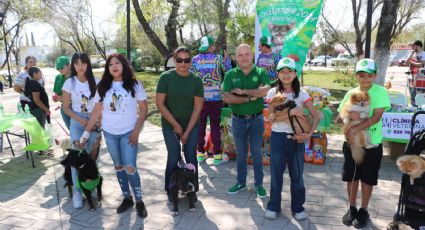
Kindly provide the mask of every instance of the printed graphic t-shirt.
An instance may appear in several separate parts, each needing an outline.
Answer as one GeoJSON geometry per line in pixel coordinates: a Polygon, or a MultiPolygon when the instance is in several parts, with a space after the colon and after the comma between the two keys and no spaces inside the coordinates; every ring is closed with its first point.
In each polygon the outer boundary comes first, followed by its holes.
{"type": "MultiPolygon", "coordinates": [[[[72,105],[71,106],[72,110],[76,112],[87,113],[91,113],[94,107],[94,100],[93,102],[94,97],[90,98],[91,93],[90,90],[88,81],[82,82],[80,82],[76,76],[70,78],[66,80],[63,86],[62,90],[70,94],[71,96],[71,101],[72,105]]],[[[99,80],[95,78],[96,84],[97,85],[99,81],[99,80]]]]}
{"type": "MultiPolygon", "coordinates": [[[[102,128],[107,132],[116,135],[124,134],[134,129],[137,122],[138,117],[137,113],[138,109],[138,102],[147,100],[146,93],[143,86],[139,81],[134,87],[135,93],[135,97],[132,97],[131,92],[123,88],[123,81],[116,82],[114,81],[110,89],[106,93],[104,99],[103,97],[102,128]]],[[[97,91],[94,101],[96,103],[100,102],[100,97],[97,91]]]]}
{"type": "Polygon", "coordinates": [[[226,72],[232,68],[231,65],[230,58],[224,59],[221,55],[217,55],[213,53],[202,53],[195,56],[192,60],[192,65],[191,71],[201,78],[203,82],[204,90],[204,101],[218,101],[222,100],[221,97],[220,87],[221,85],[222,76],[226,72]]]}
{"type": "Polygon", "coordinates": [[[276,68],[278,63],[281,58],[281,56],[277,54],[273,53],[268,54],[260,53],[258,57],[256,66],[260,67],[266,70],[268,74],[271,81],[276,80],[277,76],[276,68]]]}

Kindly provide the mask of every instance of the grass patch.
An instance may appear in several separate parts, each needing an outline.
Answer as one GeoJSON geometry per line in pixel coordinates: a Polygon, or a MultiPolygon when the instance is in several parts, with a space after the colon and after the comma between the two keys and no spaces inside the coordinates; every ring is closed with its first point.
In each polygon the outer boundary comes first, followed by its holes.
{"type": "Polygon", "coordinates": [[[150,72],[139,72],[141,73],[136,73],[136,78],[140,81],[141,81],[147,94],[148,102],[148,116],[147,118],[149,122],[157,126],[161,126],[161,116],[155,104],[155,95],[157,83],[158,82],[160,73],[150,72]]]}
{"type": "MultiPolygon", "coordinates": [[[[316,86],[328,89],[332,95],[330,99],[332,101],[341,101],[345,94],[352,87],[344,86],[340,83],[338,83],[338,79],[344,77],[343,74],[333,71],[310,71],[304,71],[304,85],[309,85],[316,86]]],[[[136,73],[136,78],[142,82],[146,91],[148,99],[148,121],[155,125],[160,126],[160,121],[161,117],[158,109],[155,104],[155,94],[157,82],[158,82],[160,73],[151,72],[147,71],[147,72],[136,73]]],[[[332,125],[331,127],[330,134],[342,134],[342,129],[341,125],[332,125]]],[[[330,108],[333,112],[333,116],[335,120],[337,115],[336,108],[330,108]]]]}
{"type": "MultiPolygon", "coordinates": [[[[349,75],[344,74],[336,71],[313,71],[309,70],[304,72],[304,85],[316,86],[319,87],[324,88],[329,90],[331,94],[330,101],[341,101],[348,90],[352,89],[352,82],[349,75]]],[[[342,124],[334,124],[336,125],[331,125],[330,134],[342,134],[342,124]]],[[[333,114],[333,120],[335,120],[338,114],[335,107],[331,107],[333,114]]]]}

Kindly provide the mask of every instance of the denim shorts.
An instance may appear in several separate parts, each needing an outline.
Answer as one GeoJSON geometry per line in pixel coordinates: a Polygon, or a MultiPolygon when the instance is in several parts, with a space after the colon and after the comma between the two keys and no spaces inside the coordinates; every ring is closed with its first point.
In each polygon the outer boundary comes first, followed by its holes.
{"type": "MultiPolygon", "coordinates": [[[[82,135],[85,130],[85,127],[81,125],[78,121],[72,118],[71,117],[70,124],[70,132],[71,140],[72,142],[76,141],[80,142],[79,141],[82,135]]],[[[92,150],[92,146],[96,143],[96,138],[100,136],[102,131],[98,130],[90,132],[90,135],[88,140],[85,146],[86,151],[89,152],[92,150]]],[[[90,113],[85,113],[77,112],[73,111],[74,114],[83,119],[88,120],[90,119],[90,113]]]]}

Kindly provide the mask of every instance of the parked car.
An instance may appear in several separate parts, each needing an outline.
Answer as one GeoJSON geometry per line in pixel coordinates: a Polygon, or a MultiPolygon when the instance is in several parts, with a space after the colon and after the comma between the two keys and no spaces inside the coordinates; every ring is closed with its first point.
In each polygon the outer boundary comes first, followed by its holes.
{"type": "Polygon", "coordinates": [[[335,66],[345,66],[353,64],[357,61],[355,59],[352,55],[348,54],[339,54],[337,57],[332,59],[332,65],[335,66]]]}
{"type": "Polygon", "coordinates": [[[411,54],[407,55],[403,57],[398,60],[398,66],[405,66],[406,61],[410,55],[411,54]]]}
{"type": "Polygon", "coordinates": [[[395,55],[391,55],[389,56],[389,60],[388,64],[390,67],[393,66],[398,66],[399,64],[399,58],[395,55]]]}
{"type": "MultiPolygon", "coordinates": [[[[315,66],[325,66],[325,56],[323,55],[321,55],[317,57],[312,60],[311,59],[311,64],[315,66]]],[[[326,61],[327,65],[331,65],[332,61],[332,57],[330,56],[326,56],[326,61]]]]}

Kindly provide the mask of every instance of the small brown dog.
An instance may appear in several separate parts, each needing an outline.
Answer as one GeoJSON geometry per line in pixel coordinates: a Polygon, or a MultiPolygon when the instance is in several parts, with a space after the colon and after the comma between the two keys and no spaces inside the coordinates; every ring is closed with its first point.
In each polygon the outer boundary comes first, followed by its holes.
{"type": "MultiPolygon", "coordinates": [[[[340,116],[344,123],[344,128],[343,126],[344,133],[347,133],[350,128],[354,126],[363,122],[364,120],[369,119],[370,99],[368,93],[358,91],[352,93],[348,101],[344,106],[340,114],[340,116]],[[351,112],[360,112],[360,119],[356,120],[351,120],[350,115],[351,112]]],[[[354,138],[353,144],[350,145],[352,156],[354,160],[357,165],[361,165],[363,163],[365,151],[364,148],[369,148],[374,147],[371,143],[370,136],[367,130],[364,130],[349,138],[354,138]]],[[[345,138],[349,139],[348,137],[345,138]]]]}
{"type": "Polygon", "coordinates": [[[414,181],[416,178],[420,178],[425,171],[425,159],[417,155],[405,155],[399,157],[396,162],[397,165],[402,172],[409,175],[410,177],[410,182],[413,186],[414,181]]]}
{"type": "Polygon", "coordinates": [[[289,100],[285,94],[278,93],[272,97],[269,103],[270,119],[272,123],[277,122],[286,122],[290,124],[293,128],[294,134],[308,133],[311,129],[311,125],[308,120],[307,116],[299,117],[293,115],[289,117],[289,110],[290,110],[296,107],[295,101],[289,100]]]}

